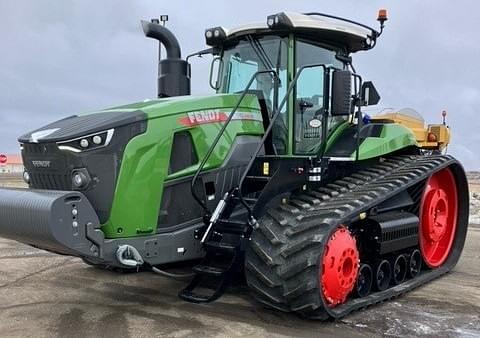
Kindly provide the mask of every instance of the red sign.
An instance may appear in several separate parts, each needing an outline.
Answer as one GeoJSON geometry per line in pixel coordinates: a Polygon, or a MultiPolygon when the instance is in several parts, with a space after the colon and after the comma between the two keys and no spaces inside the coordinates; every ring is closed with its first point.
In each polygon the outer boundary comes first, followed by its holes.
{"type": "Polygon", "coordinates": [[[5,165],[7,162],[7,156],[3,154],[0,154],[0,165],[5,165]]]}

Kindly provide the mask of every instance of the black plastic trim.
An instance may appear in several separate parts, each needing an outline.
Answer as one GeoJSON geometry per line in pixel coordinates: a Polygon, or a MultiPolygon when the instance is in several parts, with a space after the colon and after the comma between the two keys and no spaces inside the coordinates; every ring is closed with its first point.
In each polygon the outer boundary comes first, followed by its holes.
{"type": "Polygon", "coordinates": [[[48,143],[53,142],[66,141],[87,135],[130,124],[147,120],[147,115],[141,110],[136,111],[113,111],[101,112],[85,115],[76,115],[65,118],[49,124],[19,137],[18,141],[22,143],[48,143]],[[54,131],[45,136],[34,137],[36,134],[50,130],[54,131]]]}

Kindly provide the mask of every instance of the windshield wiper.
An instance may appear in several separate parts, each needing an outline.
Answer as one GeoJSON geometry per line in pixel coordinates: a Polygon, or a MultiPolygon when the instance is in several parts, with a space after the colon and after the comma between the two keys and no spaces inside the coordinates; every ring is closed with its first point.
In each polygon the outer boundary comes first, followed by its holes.
{"type": "Polygon", "coordinates": [[[272,71],[274,66],[272,62],[262,45],[257,38],[252,38],[255,44],[256,44],[258,49],[264,57],[268,66],[269,66],[272,71]]]}
{"type": "Polygon", "coordinates": [[[265,52],[265,51],[257,39],[254,39],[251,35],[247,35],[247,40],[256,54],[257,56],[260,60],[265,68],[265,70],[273,70],[273,65],[268,57],[265,52]]]}

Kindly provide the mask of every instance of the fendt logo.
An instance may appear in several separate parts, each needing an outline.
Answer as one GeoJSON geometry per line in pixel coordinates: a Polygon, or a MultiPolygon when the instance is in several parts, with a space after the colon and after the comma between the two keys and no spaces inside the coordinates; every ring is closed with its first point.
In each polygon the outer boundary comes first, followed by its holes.
{"type": "Polygon", "coordinates": [[[37,168],[50,168],[51,162],[52,161],[40,160],[35,160],[33,161],[32,162],[33,166],[35,166],[37,168]]]}
{"type": "MultiPolygon", "coordinates": [[[[192,126],[204,124],[213,123],[223,122],[227,120],[230,112],[221,111],[213,110],[208,110],[204,111],[200,111],[192,112],[187,113],[187,116],[179,119],[179,123],[185,126],[192,126]]],[[[236,120],[257,121],[261,122],[262,118],[259,113],[247,112],[243,112],[237,111],[233,116],[232,120],[236,120]]]]}
{"type": "Polygon", "coordinates": [[[187,113],[188,118],[191,124],[199,124],[212,122],[216,122],[225,121],[227,118],[226,114],[222,112],[216,111],[201,111],[199,112],[193,112],[187,113]]]}
{"type": "Polygon", "coordinates": [[[186,117],[179,118],[179,123],[185,126],[193,126],[202,124],[222,122],[227,120],[228,116],[225,112],[213,110],[209,110],[207,111],[203,111],[189,112],[186,117]]]}

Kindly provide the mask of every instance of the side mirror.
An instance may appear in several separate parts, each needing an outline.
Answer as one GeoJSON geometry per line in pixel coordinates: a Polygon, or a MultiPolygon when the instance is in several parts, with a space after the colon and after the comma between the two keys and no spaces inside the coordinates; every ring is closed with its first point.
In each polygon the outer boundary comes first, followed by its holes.
{"type": "Polygon", "coordinates": [[[210,69],[210,75],[209,79],[210,87],[216,91],[220,89],[221,85],[221,72],[223,68],[223,60],[219,57],[215,57],[212,61],[210,69]],[[214,76],[216,76],[215,80],[214,76]]]}
{"type": "Polygon", "coordinates": [[[367,82],[363,82],[361,90],[361,97],[362,105],[364,106],[377,105],[380,100],[380,96],[377,91],[374,85],[371,81],[365,81],[367,82]]]}
{"type": "Polygon", "coordinates": [[[352,75],[350,71],[346,70],[335,70],[333,73],[332,85],[331,114],[333,116],[339,116],[350,115],[351,111],[352,95],[351,91],[352,81],[352,75]]]}

